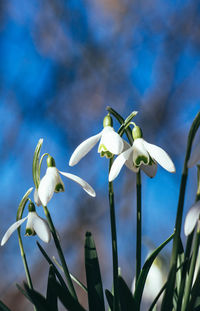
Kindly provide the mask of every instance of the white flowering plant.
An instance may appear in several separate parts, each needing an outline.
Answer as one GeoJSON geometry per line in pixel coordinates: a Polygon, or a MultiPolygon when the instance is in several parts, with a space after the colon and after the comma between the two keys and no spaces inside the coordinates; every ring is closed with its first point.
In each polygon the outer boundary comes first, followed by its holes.
{"type": "MultiPolygon", "coordinates": [[[[97,134],[83,141],[74,151],[69,161],[69,166],[75,166],[99,141],[98,152],[101,157],[106,157],[109,162],[108,180],[111,234],[112,264],[112,278],[110,282],[110,288],[104,291],[104,287],[100,269],[100,264],[93,236],[90,232],[86,232],[85,239],[85,264],[86,284],[82,283],[69,272],[67,262],[61,245],[62,241],[57,232],[47,205],[55,192],[66,191],[61,175],[66,177],[80,185],[84,191],[94,199],[96,194],[93,188],[83,179],[75,175],[57,170],[55,159],[48,152],[40,156],[43,139],[40,139],[36,147],[33,158],[32,172],[35,189],[29,188],[22,199],[16,212],[16,221],[9,228],[1,239],[1,247],[5,244],[13,233],[17,229],[20,251],[26,275],[26,281],[23,286],[17,284],[18,288],[32,304],[35,311],[59,311],[60,302],[65,310],[74,311],[138,311],[142,310],[142,302],[146,294],[151,300],[148,310],[175,311],[200,310],[200,270],[198,262],[198,253],[200,241],[200,181],[198,164],[198,184],[195,202],[188,211],[184,225],[184,231],[187,238],[186,245],[182,243],[181,231],[183,222],[183,211],[188,174],[188,170],[200,162],[200,145],[191,154],[193,142],[197,131],[200,125],[200,111],[195,118],[189,132],[180,188],[175,226],[173,234],[150,253],[146,260],[142,261],[142,202],[141,198],[142,176],[142,171],[151,178],[155,177],[158,164],[171,173],[175,173],[175,166],[169,155],[161,148],[146,141],[143,137],[142,129],[134,121],[138,112],[134,111],[125,119],[110,107],[107,107],[107,114],[103,122],[103,129],[97,134]],[[136,268],[133,272],[134,278],[132,288],[128,286],[120,271],[118,261],[117,234],[113,182],[120,174],[123,164],[136,175],[136,191],[137,195],[136,218],[136,268]],[[37,242],[38,247],[49,268],[46,296],[34,289],[21,234],[21,226],[26,221],[26,236],[37,235],[43,242],[48,243],[53,240],[58,254],[51,258],[42,246],[37,242]],[[163,262],[160,258],[162,249],[171,241],[173,242],[166,279],[162,278],[163,262]],[[74,285],[75,283],[87,294],[88,302],[87,308],[81,304],[74,285]],[[41,165],[47,156],[47,166],[45,175],[41,178],[41,165]],[[43,206],[44,218],[40,217],[37,213],[37,206],[43,206]],[[113,117],[119,124],[119,130],[115,131],[113,125],[113,117]],[[23,215],[28,206],[28,214],[23,215]],[[151,288],[154,296],[150,295],[151,288]],[[59,258],[58,262],[55,257],[59,258]]],[[[10,311],[10,309],[0,300],[0,311],[10,311]]]]}

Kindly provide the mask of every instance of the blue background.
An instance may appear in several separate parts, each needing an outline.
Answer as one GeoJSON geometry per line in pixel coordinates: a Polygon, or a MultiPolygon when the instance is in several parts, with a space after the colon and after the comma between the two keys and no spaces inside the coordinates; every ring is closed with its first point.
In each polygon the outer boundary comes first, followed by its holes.
{"type": "MultiPolygon", "coordinates": [[[[56,194],[48,205],[56,227],[59,232],[70,270],[84,282],[84,236],[86,231],[92,231],[97,245],[105,287],[111,288],[111,250],[108,197],[108,161],[99,157],[96,146],[77,166],[72,168],[68,166],[69,159],[76,146],[85,139],[101,131],[107,105],[111,106],[125,118],[134,110],[139,110],[134,122],[142,127],[145,140],[160,146],[170,154],[176,166],[176,174],[171,174],[159,167],[156,177],[152,180],[142,174],[143,216],[143,259],[148,251],[147,244],[158,245],[173,232],[175,220],[181,173],[189,128],[200,107],[200,70],[199,1],[166,1],[152,0],[146,1],[100,0],[73,0],[31,1],[20,0],[1,3],[0,42],[0,121],[1,127],[0,144],[1,176],[0,180],[1,200],[0,237],[15,220],[18,204],[28,188],[33,186],[32,175],[32,161],[34,150],[39,138],[44,138],[42,152],[48,152],[54,157],[60,170],[76,174],[88,181],[95,188],[97,195],[96,199],[90,198],[73,182],[65,179],[66,193],[56,194]]],[[[114,184],[116,201],[116,210],[119,250],[119,261],[123,276],[131,285],[135,269],[135,175],[124,167],[114,184]]],[[[0,296],[13,310],[32,309],[15,287],[16,282],[21,284],[25,277],[18,247],[17,234],[13,234],[8,243],[0,249],[0,271],[1,275],[0,296]]],[[[47,275],[47,268],[43,259],[36,246],[36,237],[25,237],[24,243],[35,286],[44,292],[47,275]]],[[[192,168],[189,176],[184,214],[194,201],[196,188],[196,169],[192,168]]],[[[56,255],[52,241],[49,246],[44,245],[50,255],[56,255]]],[[[119,124],[114,120],[114,128],[118,130],[119,124]]],[[[166,257],[170,249],[170,245],[164,252],[166,257]]],[[[38,213],[43,217],[43,212],[40,206],[38,213]]],[[[85,297],[80,293],[81,301],[85,302],[85,297]]],[[[42,176],[45,172],[45,162],[42,168],[42,176]]]]}

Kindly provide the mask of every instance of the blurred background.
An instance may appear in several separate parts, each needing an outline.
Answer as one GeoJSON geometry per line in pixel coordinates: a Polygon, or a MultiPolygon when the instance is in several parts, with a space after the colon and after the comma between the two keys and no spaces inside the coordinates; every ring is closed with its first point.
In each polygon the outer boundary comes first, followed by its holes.
{"type": "MultiPolygon", "coordinates": [[[[1,196],[0,239],[15,219],[19,202],[29,187],[33,186],[32,173],[32,160],[34,151],[39,138],[44,138],[42,153],[48,152],[55,158],[57,166],[60,170],[79,175],[93,186],[97,194],[95,199],[91,198],[76,184],[62,177],[66,187],[65,193],[55,194],[49,205],[50,212],[59,233],[70,271],[85,283],[84,262],[84,237],[86,231],[92,231],[99,255],[104,287],[111,289],[112,283],[110,224],[108,198],[108,159],[98,157],[96,146],[76,167],[68,167],[69,158],[76,146],[85,139],[99,132],[102,128],[102,121],[106,113],[106,105],[111,106],[125,118],[134,110],[140,111],[134,121],[141,126],[146,140],[160,146],[168,152],[176,165],[176,174],[171,174],[160,167],[155,178],[150,180],[142,173],[143,225],[143,261],[149,250],[149,246],[156,247],[166,239],[173,231],[175,221],[180,181],[188,132],[193,119],[200,108],[200,0],[182,1],[136,0],[40,0],[0,1],[1,58],[0,63],[0,121],[1,125],[0,146],[1,174],[0,182],[1,196]]],[[[115,193],[119,256],[119,264],[124,278],[130,286],[135,274],[135,211],[136,207],[134,174],[124,167],[114,184],[115,193]]],[[[0,297],[13,311],[24,310],[29,311],[33,308],[16,288],[16,283],[22,284],[25,279],[25,275],[19,251],[17,234],[13,234],[7,244],[0,248],[0,297]]],[[[37,237],[24,237],[24,244],[35,288],[45,294],[48,268],[36,245],[37,237]]],[[[192,168],[189,175],[184,214],[194,201],[196,188],[196,169],[192,168]]],[[[49,245],[43,245],[50,256],[57,255],[52,241],[49,245]]],[[[171,247],[171,243],[162,253],[167,262],[171,247]]],[[[82,303],[87,306],[86,298],[80,290],[79,295],[82,303]]],[[[114,120],[114,128],[118,130],[119,124],[114,120]]],[[[43,212],[40,206],[37,210],[42,217],[43,212]]],[[[45,172],[45,161],[42,168],[42,176],[45,172]]],[[[198,133],[196,143],[200,140],[198,133]]]]}

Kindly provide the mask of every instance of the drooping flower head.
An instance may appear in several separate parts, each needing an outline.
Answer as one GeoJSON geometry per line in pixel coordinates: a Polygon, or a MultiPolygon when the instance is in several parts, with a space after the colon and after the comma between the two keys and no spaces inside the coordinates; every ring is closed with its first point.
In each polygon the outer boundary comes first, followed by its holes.
{"type": "Polygon", "coordinates": [[[39,183],[38,193],[35,193],[39,195],[35,197],[39,203],[39,199],[43,205],[46,206],[47,204],[51,199],[55,191],[56,192],[62,192],[66,189],[65,188],[64,184],[60,176],[60,174],[74,181],[80,185],[89,195],[94,197],[97,195],[96,194],[93,188],[85,181],[81,178],[75,175],[68,173],[59,171],[56,167],[55,162],[55,161],[52,156],[48,156],[47,161],[47,168],[46,173],[39,183]]]}
{"type": "Polygon", "coordinates": [[[140,127],[135,125],[132,131],[133,141],[134,139],[132,146],[125,142],[125,149],[114,161],[109,174],[109,182],[113,181],[118,175],[121,169],[124,164],[131,170],[137,173],[141,167],[149,177],[154,177],[157,171],[157,163],[161,165],[165,169],[170,172],[175,172],[175,167],[172,161],[167,153],[161,148],[155,145],[149,143],[144,140],[143,137],[142,131],[140,127]]]}
{"type": "Polygon", "coordinates": [[[119,134],[114,131],[113,125],[113,121],[109,113],[104,119],[103,124],[103,130],[97,134],[93,136],[92,136],[81,143],[74,151],[70,159],[69,164],[71,166],[73,166],[79,162],[97,143],[100,139],[98,150],[98,153],[100,153],[100,156],[110,158],[121,153],[124,147],[123,139],[121,138],[119,134]]]}
{"type": "Polygon", "coordinates": [[[26,228],[26,232],[25,235],[28,236],[32,236],[37,234],[40,239],[44,242],[48,243],[49,242],[51,238],[51,234],[47,221],[39,216],[36,212],[34,204],[31,202],[28,207],[29,211],[28,215],[24,218],[19,220],[10,226],[8,230],[6,232],[1,241],[1,246],[3,246],[8,240],[15,230],[16,230],[27,220],[26,228]]]}

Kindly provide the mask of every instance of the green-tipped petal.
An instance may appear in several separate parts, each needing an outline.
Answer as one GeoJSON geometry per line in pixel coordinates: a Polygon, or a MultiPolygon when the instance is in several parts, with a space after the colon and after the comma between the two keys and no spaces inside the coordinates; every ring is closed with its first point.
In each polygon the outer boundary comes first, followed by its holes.
{"type": "Polygon", "coordinates": [[[189,210],[186,216],[185,222],[184,225],[184,232],[187,237],[194,229],[199,218],[200,212],[200,201],[197,201],[189,210]]]}
{"type": "Polygon", "coordinates": [[[24,218],[19,220],[10,226],[9,228],[4,235],[1,241],[1,246],[3,246],[8,240],[14,231],[28,218],[28,216],[24,218]]]}
{"type": "Polygon", "coordinates": [[[95,146],[100,139],[102,135],[102,131],[96,135],[93,136],[82,142],[74,151],[69,161],[69,165],[72,166],[76,165],[91,149],[95,146]]]}
{"type": "Polygon", "coordinates": [[[59,173],[68,178],[74,181],[80,185],[83,189],[84,190],[91,196],[94,197],[96,196],[96,194],[94,190],[86,181],[79,177],[73,174],[68,173],[59,171],[59,173]]]}
{"type": "Polygon", "coordinates": [[[99,145],[99,149],[101,149],[100,146],[103,145],[105,146],[107,150],[113,154],[117,155],[121,153],[123,151],[124,145],[123,140],[118,133],[117,134],[111,126],[107,126],[103,129],[102,134],[102,136],[99,145]]]}
{"type": "Polygon", "coordinates": [[[51,238],[51,234],[47,221],[42,218],[39,216],[38,216],[36,212],[30,212],[28,216],[27,226],[26,226],[28,229],[29,225],[35,232],[42,241],[46,243],[50,242],[51,238]]]}
{"type": "Polygon", "coordinates": [[[143,139],[143,143],[146,149],[152,158],[153,159],[155,159],[163,168],[172,173],[176,172],[175,171],[175,167],[174,164],[168,154],[161,148],[155,145],[148,143],[144,140],[143,139]]]}
{"type": "Polygon", "coordinates": [[[122,153],[116,158],[111,167],[109,175],[109,182],[113,181],[118,175],[119,174],[121,169],[124,164],[129,158],[132,153],[133,149],[133,147],[130,147],[130,148],[122,153]]]}
{"type": "Polygon", "coordinates": [[[136,138],[133,144],[133,164],[134,162],[135,166],[139,166],[143,164],[146,165],[148,165],[150,160],[149,157],[149,155],[143,143],[144,140],[141,138],[136,138]]]}

